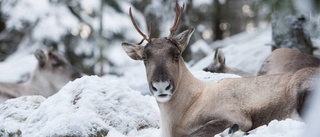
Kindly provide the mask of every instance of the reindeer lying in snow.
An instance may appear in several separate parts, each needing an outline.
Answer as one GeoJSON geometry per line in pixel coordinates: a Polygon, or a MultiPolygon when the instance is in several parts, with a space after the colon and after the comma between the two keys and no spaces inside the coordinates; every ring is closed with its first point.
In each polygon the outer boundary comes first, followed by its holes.
{"type": "Polygon", "coordinates": [[[241,131],[248,131],[260,126],[268,123],[272,120],[276,119],[280,120],[288,118],[299,117],[298,112],[303,106],[305,94],[312,89],[312,84],[314,81],[314,77],[319,71],[315,68],[307,68],[300,70],[295,73],[285,73],[277,75],[268,75],[255,77],[232,79],[225,79],[219,82],[208,82],[199,80],[193,76],[186,66],[181,56],[181,54],[189,43],[189,40],[194,31],[193,27],[175,36],[174,33],[178,27],[184,6],[180,8],[177,2],[176,7],[176,17],[173,25],[170,30],[170,34],[168,37],[154,38],[150,38],[151,28],[149,28],[149,35],[147,36],[140,31],[134,20],[130,9],[130,17],[136,29],[143,37],[142,41],[137,44],[122,43],[122,46],[128,56],[135,60],[142,60],[145,64],[148,83],[150,91],[156,99],[161,113],[161,131],[162,137],[180,137],[184,136],[191,137],[202,137],[213,136],[234,124],[238,124],[241,131]],[[146,46],[140,45],[144,40],[148,40],[146,46]]]}
{"type": "Polygon", "coordinates": [[[320,59],[315,57],[308,54],[302,53],[296,50],[288,48],[281,48],[274,50],[267,58],[263,63],[258,73],[258,75],[275,74],[283,73],[287,73],[288,72],[293,73],[303,68],[310,67],[320,67],[320,59]]]}
{"type": "Polygon", "coordinates": [[[203,69],[203,70],[207,72],[218,73],[228,73],[240,75],[240,76],[245,77],[253,76],[254,75],[235,68],[228,67],[225,62],[225,56],[221,49],[219,48],[217,48],[215,52],[215,55],[211,64],[203,69]]]}
{"type": "Polygon", "coordinates": [[[81,77],[81,72],[72,66],[67,61],[62,55],[58,54],[59,53],[50,49],[46,55],[42,50],[36,50],[35,55],[38,61],[38,65],[34,72],[33,76],[26,82],[21,84],[7,83],[0,83],[0,95],[3,100],[5,100],[9,98],[13,98],[26,95],[41,95],[45,97],[50,96],[54,94],[59,90],[68,82],[77,78],[81,77]]]}
{"type": "MultiPolygon", "coordinates": [[[[320,67],[320,59],[315,57],[308,54],[300,53],[300,52],[293,49],[287,48],[281,48],[274,50],[263,62],[258,73],[258,75],[276,74],[283,73],[289,73],[287,72],[293,73],[301,69],[308,67],[320,67]]],[[[211,64],[202,70],[207,71],[214,73],[228,73],[240,75],[240,76],[245,77],[253,76],[253,74],[248,73],[238,69],[226,66],[225,61],[225,57],[220,48],[216,49],[215,55],[211,64]]]]}

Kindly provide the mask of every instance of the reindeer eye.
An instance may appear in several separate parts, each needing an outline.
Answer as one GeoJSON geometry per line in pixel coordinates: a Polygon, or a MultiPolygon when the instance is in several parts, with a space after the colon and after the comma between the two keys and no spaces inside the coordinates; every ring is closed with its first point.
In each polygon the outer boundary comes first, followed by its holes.
{"type": "Polygon", "coordinates": [[[180,52],[178,50],[175,54],[175,58],[178,59],[180,56],[180,52]]]}

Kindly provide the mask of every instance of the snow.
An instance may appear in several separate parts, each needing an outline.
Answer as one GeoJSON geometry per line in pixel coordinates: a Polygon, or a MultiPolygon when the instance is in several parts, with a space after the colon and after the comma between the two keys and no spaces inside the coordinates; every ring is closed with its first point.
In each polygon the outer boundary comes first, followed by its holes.
{"type": "Polygon", "coordinates": [[[26,55],[15,56],[11,56],[6,60],[0,63],[0,72],[2,73],[0,76],[0,82],[16,83],[19,82],[26,81],[32,74],[36,67],[37,63],[37,61],[34,55],[32,54],[24,54],[26,55]],[[23,64],[23,68],[22,66],[23,64]]]}
{"type": "Polygon", "coordinates": [[[27,96],[18,98],[15,99],[7,100],[4,104],[0,104],[0,131],[0,136],[6,135],[4,134],[6,133],[14,133],[18,131],[21,131],[23,124],[31,113],[36,109],[38,108],[41,103],[45,100],[45,98],[41,96],[27,96]]]}
{"type": "Polygon", "coordinates": [[[21,0],[17,2],[10,0],[4,0],[1,5],[1,9],[3,13],[7,14],[8,20],[6,21],[7,27],[12,28],[21,29],[26,21],[28,25],[33,25],[39,23],[33,31],[33,38],[41,40],[39,39],[47,38],[56,41],[60,40],[60,36],[67,33],[75,27],[78,27],[78,20],[69,12],[67,8],[61,4],[50,4],[49,0],[34,1],[30,0],[21,0]]]}
{"type": "Polygon", "coordinates": [[[317,88],[316,88],[315,92],[312,93],[310,99],[311,97],[311,102],[306,111],[306,113],[305,118],[306,116],[307,129],[304,133],[303,135],[307,137],[318,137],[320,136],[320,132],[319,128],[320,120],[319,118],[320,114],[320,110],[319,106],[320,100],[320,86],[318,83],[320,83],[320,75],[319,75],[317,83],[317,88]]]}
{"type": "Polygon", "coordinates": [[[300,137],[306,128],[306,124],[302,122],[290,119],[280,121],[276,120],[271,121],[268,125],[261,126],[254,130],[250,135],[246,136],[247,137],[300,137]]]}
{"type": "Polygon", "coordinates": [[[219,81],[224,79],[227,78],[240,78],[242,77],[234,74],[219,73],[215,73],[205,72],[201,70],[197,71],[192,71],[192,73],[196,78],[206,81],[220,82],[219,81]]]}
{"type": "Polygon", "coordinates": [[[6,101],[5,103],[0,105],[1,110],[0,121],[0,128],[6,132],[11,133],[20,130],[23,136],[29,137],[40,136],[57,136],[61,135],[80,136],[100,133],[104,134],[115,129],[118,134],[125,135],[129,133],[133,136],[146,129],[155,129],[159,128],[159,111],[154,98],[150,96],[143,96],[138,92],[124,85],[117,79],[103,79],[96,76],[86,76],[69,83],[56,94],[46,99],[42,97],[38,96],[22,97],[6,101]]]}
{"type": "Polygon", "coordinates": [[[205,4],[212,4],[213,1],[211,0],[197,0],[193,1],[193,6],[198,7],[205,4]]]}
{"type": "MultiPolygon", "coordinates": [[[[213,46],[218,47],[222,47],[220,46],[224,45],[222,49],[222,50],[225,55],[226,59],[226,65],[230,67],[234,67],[236,68],[253,74],[257,73],[257,72],[261,65],[264,59],[268,58],[267,57],[271,52],[271,47],[266,45],[266,44],[271,43],[271,28],[267,28],[267,29],[255,32],[256,33],[242,33],[234,36],[229,39],[219,42],[213,43],[213,46]]],[[[191,70],[201,70],[209,65],[212,61],[215,53],[213,51],[212,53],[191,67],[191,70]]]]}

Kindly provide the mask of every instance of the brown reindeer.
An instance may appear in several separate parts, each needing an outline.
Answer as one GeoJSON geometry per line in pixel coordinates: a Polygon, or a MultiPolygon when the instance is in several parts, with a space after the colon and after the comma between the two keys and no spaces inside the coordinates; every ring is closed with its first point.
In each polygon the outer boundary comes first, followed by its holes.
{"type": "Polygon", "coordinates": [[[59,90],[68,82],[77,78],[81,77],[81,72],[77,69],[72,66],[64,57],[57,52],[53,50],[49,50],[46,55],[42,50],[36,50],[35,55],[36,59],[37,57],[38,63],[37,67],[33,73],[33,76],[29,80],[24,83],[19,84],[11,83],[0,83],[0,100],[5,100],[9,98],[13,98],[26,95],[41,95],[45,97],[50,96],[54,94],[59,90]]]}
{"type": "Polygon", "coordinates": [[[263,63],[258,73],[258,75],[277,74],[282,73],[286,73],[288,72],[293,73],[303,68],[310,67],[320,67],[320,59],[308,54],[302,53],[296,50],[288,48],[280,48],[275,50],[267,57],[267,58],[263,63]]]}
{"type": "Polygon", "coordinates": [[[211,64],[203,69],[204,71],[214,73],[226,73],[235,74],[240,76],[245,77],[253,76],[254,75],[247,72],[245,72],[236,68],[232,68],[227,66],[225,62],[226,62],[225,56],[221,49],[219,48],[217,48],[215,52],[215,54],[211,64]]]}
{"type": "Polygon", "coordinates": [[[257,127],[268,123],[272,120],[276,119],[280,120],[298,116],[298,110],[302,103],[298,100],[300,95],[312,89],[313,77],[318,71],[314,68],[307,68],[300,70],[293,74],[289,73],[285,73],[280,75],[268,75],[256,77],[225,79],[219,82],[202,81],[194,77],[186,66],[181,56],[181,54],[188,44],[190,38],[194,31],[193,28],[184,31],[178,35],[174,35],[179,23],[184,7],[180,8],[176,3],[176,17],[173,25],[170,30],[170,34],[168,37],[154,38],[150,38],[151,29],[149,27],[149,36],[143,34],[135,23],[130,9],[130,16],[135,27],[143,37],[142,41],[137,44],[122,43],[122,46],[128,56],[135,60],[141,60],[145,63],[146,72],[149,88],[152,94],[156,99],[160,110],[161,120],[161,133],[162,137],[180,137],[184,136],[191,137],[204,137],[213,136],[237,123],[242,131],[248,131],[257,127]],[[140,45],[146,39],[148,43],[144,46],[140,45]]]}

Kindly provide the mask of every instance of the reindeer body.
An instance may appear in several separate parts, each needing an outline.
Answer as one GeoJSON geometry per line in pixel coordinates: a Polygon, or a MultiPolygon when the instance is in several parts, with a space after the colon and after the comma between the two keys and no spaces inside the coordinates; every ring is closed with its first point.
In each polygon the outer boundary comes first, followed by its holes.
{"type": "Polygon", "coordinates": [[[181,55],[187,45],[194,30],[193,28],[186,30],[175,36],[172,35],[178,26],[184,6],[181,9],[176,3],[176,18],[173,27],[171,28],[169,37],[155,38],[150,39],[150,34],[151,30],[149,30],[149,36],[143,34],[138,28],[134,21],[130,9],[130,16],[135,27],[144,38],[141,42],[137,44],[122,43],[122,46],[128,56],[135,60],[142,60],[145,65],[147,78],[150,91],[157,101],[161,114],[161,131],[162,137],[202,137],[213,136],[234,124],[238,124],[242,131],[247,131],[268,123],[274,119],[279,119],[294,118],[298,116],[298,111],[302,110],[305,100],[306,94],[312,89],[316,74],[320,71],[316,68],[308,68],[302,69],[294,73],[284,73],[276,75],[267,75],[255,77],[232,79],[226,79],[219,82],[212,82],[202,81],[194,77],[187,68],[181,55]],[[143,40],[148,40],[147,46],[140,46],[143,40]]]}
{"type": "Polygon", "coordinates": [[[281,48],[274,50],[267,58],[263,63],[258,73],[258,75],[274,74],[285,73],[289,73],[287,72],[293,73],[303,68],[310,67],[320,67],[320,59],[315,57],[308,54],[302,53],[296,50],[288,48],[281,48]]]}
{"type": "MultiPolygon", "coordinates": [[[[294,118],[298,115],[297,110],[297,101],[299,92],[303,92],[307,89],[298,90],[292,89],[297,87],[296,83],[306,83],[300,78],[296,79],[296,77],[301,77],[303,72],[298,72],[293,78],[293,74],[287,74],[236,79],[226,79],[219,82],[218,83],[201,81],[197,79],[185,68],[183,72],[183,77],[180,82],[175,94],[169,102],[165,103],[159,103],[159,107],[161,111],[162,131],[164,137],[195,136],[211,136],[218,133],[231,126],[232,124],[237,123],[243,131],[248,131],[262,125],[266,124],[275,119],[281,120],[288,118],[294,118]]],[[[303,77],[309,76],[312,77],[314,73],[309,73],[302,76],[303,77]]],[[[316,70],[311,71],[316,72],[316,70]]]]}
{"type": "Polygon", "coordinates": [[[33,75],[29,80],[24,83],[19,84],[13,83],[0,83],[0,102],[5,100],[11,98],[28,95],[41,95],[45,97],[48,97],[54,94],[63,87],[66,83],[79,77],[82,75],[80,71],[76,69],[67,62],[66,59],[55,51],[51,50],[46,54],[41,50],[37,50],[35,55],[38,60],[38,67],[34,70],[33,75]]]}

